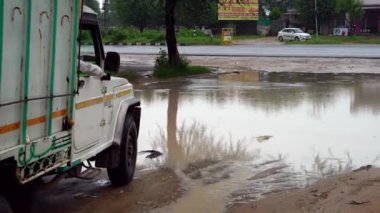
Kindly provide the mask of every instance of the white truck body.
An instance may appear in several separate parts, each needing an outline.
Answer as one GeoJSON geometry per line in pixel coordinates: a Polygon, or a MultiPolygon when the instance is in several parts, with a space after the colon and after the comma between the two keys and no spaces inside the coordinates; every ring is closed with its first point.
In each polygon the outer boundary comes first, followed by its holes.
{"type": "Polygon", "coordinates": [[[100,35],[97,24],[91,24],[96,18],[92,11],[83,11],[90,16],[88,23],[80,22],[83,8],[81,0],[0,0],[0,163],[5,162],[15,166],[15,176],[20,183],[26,183],[46,174],[64,172],[86,160],[97,156],[113,145],[120,145],[124,120],[127,113],[133,113],[137,124],[139,120],[139,101],[134,98],[132,85],[125,79],[113,77],[109,80],[102,80],[96,77],[80,75],[77,68],[80,56],[80,45],[78,41],[80,24],[90,29],[94,40],[97,64],[104,69],[105,63],[105,57],[100,35]]]}

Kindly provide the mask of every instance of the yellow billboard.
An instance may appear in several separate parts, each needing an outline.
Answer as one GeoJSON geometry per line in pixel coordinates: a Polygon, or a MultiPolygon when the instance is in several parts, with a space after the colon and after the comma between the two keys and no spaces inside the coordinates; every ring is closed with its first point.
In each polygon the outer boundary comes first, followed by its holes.
{"type": "Polygon", "coordinates": [[[259,20],[259,0],[219,0],[218,11],[218,20],[259,20]]]}

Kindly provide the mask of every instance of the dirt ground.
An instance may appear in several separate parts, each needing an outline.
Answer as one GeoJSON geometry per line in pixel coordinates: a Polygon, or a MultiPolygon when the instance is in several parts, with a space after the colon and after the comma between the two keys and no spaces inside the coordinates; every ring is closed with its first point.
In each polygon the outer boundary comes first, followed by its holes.
{"type": "MultiPolygon", "coordinates": [[[[380,212],[380,168],[364,168],[337,176],[326,178],[304,189],[272,194],[258,201],[242,204],[233,205],[228,212],[256,212],[263,213],[267,212],[272,213],[341,212],[348,213],[353,212],[357,213],[366,212],[380,212]]],[[[259,57],[188,57],[193,64],[213,67],[228,71],[239,70],[258,70],[274,72],[299,72],[322,73],[371,73],[380,74],[380,60],[360,59],[349,59],[321,58],[317,59],[309,58],[281,58],[259,57]]],[[[123,60],[129,63],[154,65],[154,56],[130,56],[124,55],[123,60]]]]}
{"type": "MultiPolygon", "coordinates": [[[[124,212],[153,212],[175,203],[186,195],[181,179],[176,173],[168,169],[160,169],[151,171],[138,170],[135,177],[130,185],[120,188],[111,187],[105,172],[97,179],[91,181],[81,180],[64,180],[59,184],[46,188],[39,189],[32,195],[31,212],[53,212],[57,213],[64,212],[78,212],[82,213],[97,212],[101,213],[124,212]]],[[[293,213],[303,212],[380,212],[380,168],[364,168],[358,171],[324,179],[304,189],[284,193],[274,194],[255,202],[233,205],[229,212],[275,212],[293,213]]],[[[295,72],[346,73],[380,73],[380,60],[352,59],[269,58],[207,57],[189,57],[193,64],[215,67],[228,71],[239,70],[259,70],[277,72],[285,72],[290,71],[295,72]]],[[[136,56],[122,55],[122,61],[138,66],[149,64],[146,68],[153,67],[155,56],[136,56]]],[[[23,207],[20,212],[30,212],[23,209],[29,207],[23,207]]]]}
{"type": "MultiPolygon", "coordinates": [[[[183,195],[183,190],[181,187],[180,180],[175,173],[168,169],[160,169],[147,172],[141,171],[137,171],[134,179],[127,187],[112,187],[105,172],[99,177],[94,180],[88,181],[89,180],[70,179],[61,181],[60,183],[50,188],[39,188],[32,196],[31,212],[39,212],[37,213],[49,212],[62,213],[67,212],[88,213],[92,212],[101,213],[140,212],[149,212],[153,209],[162,207],[168,205],[183,195]],[[62,205],[63,202],[70,205],[62,205]]],[[[26,209],[21,209],[15,212],[29,212],[27,206],[26,209]]]]}
{"type": "MultiPolygon", "coordinates": [[[[221,68],[229,71],[234,70],[249,70],[258,71],[281,72],[294,72],[327,73],[380,73],[380,59],[347,59],[325,58],[282,58],[260,57],[200,57],[187,57],[193,64],[221,68]]],[[[128,64],[139,65],[149,65],[153,66],[154,62],[155,56],[141,56],[123,55],[121,60],[128,64]]]]}
{"type": "Polygon", "coordinates": [[[282,42],[279,42],[276,37],[262,37],[264,38],[250,39],[246,39],[238,40],[234,41],[234,44],[239,45],[253,44],[264,45],[270,44],[271,45],[282,45],[286,43],[282,42]]]}
{"type": "Polygon", "coordinates": [[[354,172],[322,180],[313,185],[308,188],[288,193],[284,193],[271,196],[259,201],[233,207],[230,212],[237,212],[241,213],[248,212],[257,212],[264,213],[268,212],[275,213],[291,213],[322,212],[332,212],[357,213],[362,212],[371,213],[380,212],[380,169],[363,169],[360,171],[354,172]]]}

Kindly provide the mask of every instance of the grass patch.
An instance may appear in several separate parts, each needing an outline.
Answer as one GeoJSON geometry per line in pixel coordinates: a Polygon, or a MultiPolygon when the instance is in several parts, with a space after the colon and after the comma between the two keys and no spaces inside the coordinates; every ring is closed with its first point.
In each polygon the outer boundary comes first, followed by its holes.
{"type": "MultiPolygon", "coordinates": [[[[104,43],[122,44],[135,43],[152,43],[150,44],[159,43],[165,43],[165,32],[162,30],[146,29],[142,32],[135,28],[129,27],[131,28],[119,28],[113,29],[106,33],[103,33],[103,39],[104,43]]],[[[221,45],[221,40],[220,36],[215,36],[212,38],[208,35],[204,34],[201,30],[181,29],[177,35],[177,39],[178,43],[192,45],[221,45]]],[[[90,41],[90,35],[82,35],[82,41],[86,42],[90,41]]]]}
{"type": "MultiPolygon", "coordinates": [[[[120,44],[137,43],[148,43],[152,44],[159,43],[166,43],[164,30],[146,29],[142,32],[135,28],[130,27],[128,28],[117,28],[113,29],[106,33],[103,33],[103,39],[104,43],[120,44]]],[[[188,29],[182,28],[177,34],[177,42],[181,44],[190,45],[223,45],[222,39],[220,34],[212,37],[209,35],[207,35],[200,30],[188,29]]],[[[242,36],[234,36],[234,40],[249,40],[262,38],[265,36],[257,35],[244,35],[242,36]]],[[[85,44],[91,42],[91,38],[90,35],[84,34],[82,36],[82,40],[85,44]]]]}
{"type": "Polygon", "coordinates": [[[154,70],[154,76],[158,78],[169,78],[185,76],[200,74],[208,73],[210,72],[209,68],[200,66],[193,66],[189,65],[189,61],[184,57],[180,57],[177,65],[171,65],[169,62],[169,57],[166,51],[161,49],[158,57],[156,58],[154,70]]]}
{"type": "Polygon", "coordinates": [[[237,36],[236,37],[235,35],[234,40],[249,40],[258,39],[266,37],[267,36],[257,35],[239,35],[237,36]]]}
{"type": "Polygon", "coordinates": [[[134,71],[129,70],[127,71],[122,71],[116,74],[115,76],[118,77],[124,78],[128,80],[129,82],[133,82],[137,81],[137,80],[140,76],[134,71]]]}
{"type": "Polygon", "coordinates": [[[103,33],[103,39],[105,43],[112,43],[116,44],[121,43],[159,43],[164,41],[165,40],[165,36],[164,32],[157,30],[153,30],[147,29],[142,32],[141,32],[135,28],[118,28],[111,30],[107,33],[103,33]]]}
{"type": "Polygon", "coordinates": [[[181,44],[192,45],[221,45],[222,43],[221,39],[219,38],[215,38],[215,37],[211,39],[210,37],[178,37],[177,40],[177,42],[181,44]]]}
{"type": "Polygon", "coordinates": [[[307,41],[297,42],[287,42],[287,44],[292,44],[290,45],[299,44],[313,45],[318,44],[380,44],[380,36],[349,36],[345,37],[329,36],[319,36],[317,39],[314,35],[313,38],[307,41]]]}
{"type": "Polygon", "coordinates": [[[181,66],[175,67],[167,65],[165,66],[161,66],[156,69],[154,73],[154,76],[158,78],[172,78],[177,77],[194,75],[201,74],[209,73],[210,71],[210,69],[206,67],[200,66],[193,66],[189,65],[185,67],[179,67],[181,66]]]}

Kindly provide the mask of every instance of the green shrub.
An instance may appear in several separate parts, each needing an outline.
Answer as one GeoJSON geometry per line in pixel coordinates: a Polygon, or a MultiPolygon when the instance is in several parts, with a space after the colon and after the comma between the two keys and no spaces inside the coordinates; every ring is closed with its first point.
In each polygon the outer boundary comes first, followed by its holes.
{"type": "Polygon", "coordinates": [[[81,34],[81,43],[84,44],[91,44],[93,43],[91,35],[89,31],[82,31],[81,34]]]}
{"type": "Polygon", "coordinates": [[[123,29],[122,28],[118,28],[118,29],[111,30],[109,33],[109,34],[111,41],[111,42],[116,43],[120,43],[124,41],[127,37],[127,36],[123,29]]]}
{"type": "MultiPolygon", "coordinates": [[[[165,42],[165,33],[161,30],[150,29],[146,29],[141,33],[137,28],[129,27],[126,28],[117,28],[113,29],[106,33],[103,33],[103,41],[106,43],[157,43],[165,42]]],[[[206,35],[200,30],[195,30],[182,28],[177,35],[177,39],[179,43],[186,44],[198,44],[217,45],[221,44],[221,40],[219,36],[212,38],[208,35],[206,35]]]]}
{"type": "Polygon", "coordinates": [[[189,61],[184,57],[180,57],[180,60],[178,64],[174,66],[169,64],[169,59],[168,55],[166,51],[161,49],[159,55],[156,59],[154,70],[154,76],[160,78],[167,78],[183,76],[199,74],[207,73],[210,71],[207,67],[195,66],[189,66],[189,61]]]}
{"type": "Polygon", "coordinates": [[[115,75],[115,76],[123,78],[125,78],[130,82],[135,82],[139,77],[139,76],[136,72],[131,70],[127,70],[127,71],[120,72],[115,75]]]}
{"type": "Polygon", "coordinates": [[[158,34],[160,35],[156,35],[154,36],[156,37],[152,38],[151,42],[154,43],[162,42],[166,40],[165,34],[158,34]]]}

